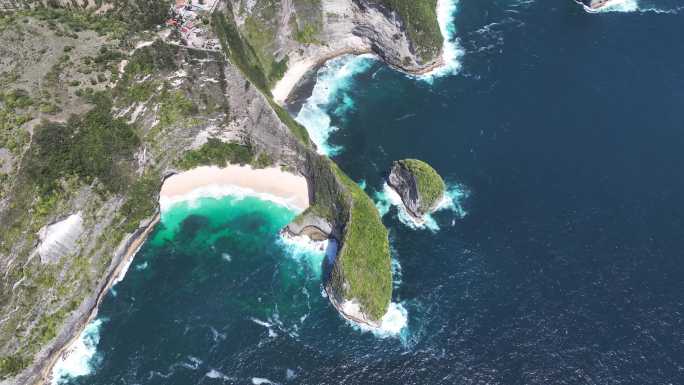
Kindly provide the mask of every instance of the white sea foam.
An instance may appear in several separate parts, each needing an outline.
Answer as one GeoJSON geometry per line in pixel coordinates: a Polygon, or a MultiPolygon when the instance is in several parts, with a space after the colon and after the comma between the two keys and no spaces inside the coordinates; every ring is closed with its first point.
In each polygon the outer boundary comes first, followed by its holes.
{"type": "Polygon", "coordinates": [[[252,379],[251,380],[253,385],[261,385],[276,384],[276,383],[266,378],[252,377],[252,379]]]}
{"type": "Polygon", "coordinates": [[[52,370],[52,385],[56,385],[67,382],[68,379],[87,375],[91,374],[95,366],[99,360],[97,353],[97,348],[100,338],[100,330],[103,320],[97,319],[88,324],[79,337],[69,346],[65,352],[56,363],[52,370]]]}
{"type": "Polygon", "coordinates": [[[143,244],[142,241],[133,253],[129,256],[127,258],[123,263],[116,277],[112,280],[112,284],[110,290],[113,295],[116,296],[116,292],[113,288],[124,279],[134,260],[134,259],[138,252],[142,248],[143,244]]]}
{"type": "MultiPolygon", "coordinates": [[[[379,191],[374,194],[376,206],[381,216],[385,216],[390,210],[392,206],[396,207],[398,212],[397,217],[404,224],[413,229],[427,229],[433,232],[437,232],[440,228],[433,216],[430,214],[426,214],[421,221],[417,221],[407,210],[399,194],[385,182],[382,191],[379,191]]],[[[453,212],[460,218],[464,217],[467,213],[462,206],[462,202],[467,196],[467,192],[464,187],[458,184],[448,184],[443,198],[438,205],[435,211],[448,210],[453,212]]]]}
{"type": "Polygon", "coordinates": [[[222,259],[227,262],[231,262],[232,260],[232,256],[230,254],[226,253],[222,253],[222,259]]]}
{"type": "Polygon", "coordinates": [[[186,194],[169,197],[162,196],[159,201],[162,214],[174,206],[180,203],[188,204],[192,208],[199,206],[199,200],[203,198],[210,198],[219,199],[228,196],[234,197],[239,200],[249,197],[254,197],[261,200],[270,201],[279,205],[284,206],[298,213],[302,210],[294,204],[292,199],[288,199],[270,194],[255,191],[251,189],[230,185],[209,185],[194,189],[186,194]]]}
{"type": "Polygon", "coordinates": [[[149,263],[146,261],[142,263],[135,266],[135,269],[138,271],[146,270],[149,266],[149,263]]]}
{"type": "Polygon", "coordinates": [[[337,242],[333,239],[321,241],[314,241],[305,236],[292,236],[283,232],[279,240],[289,257],[301,264],[306,264],[314,273],[316,278],[321,278],[322,266],[324,258],[334,258],[337,253],[337,242]]]}
{"type": "Polygon", "coordinates": [[[605,5],[598,9],[594,9],[580,2],[586,11],[590,13],[620,12],[634,12],[639,10],[639,5],[637,0],[611,0],[605,5]]]}
{"type": "MultiPolygon", "coordinates": [[[[349,324],[356,329],[366,332],[370,332],[379,338],[400,337],[407,332],[408,320],[408,312],[401,303],[391,302],[387,312],[382,318],[379,327],[373,327],[366,324],[358,323],[349,319],[346,319],[349,324]]],[[[341,304],[341,306],[344,312],[351,315],[361,315],[360,307],[357,302],[348,300],[341,304]]]]}
{"type": "Polygon", "coordinates": [[[419,78],[430,82],[439,77],[453,75],[459,72],[462,66],[461,61],[464,51],[460,44],[456,35],[456,26],[454,20],[454,16],[458,8],[459,0],[438,0],[437,5],[437,18],[444,41],[443,53],[442,54],[443,65],[419,77],[419,78]]]}
{"type": "Polygon", "coordinates": [[[393,284],[393,288],[398,288],[401,284],[403,279],[403,275],[402,268],[398,260],[393,258],[391,261],[391,268],[393,284]]]}
{"type": "Polygon", "coordinates": [[[214,369],[212,369],[204,375],[206,376],[206,377],[214,379],[231,380],[235,380],[234,378],[230,377],[219,371],[214,369]]]}
{"type": "Polygon", "coordinates": [[[350,87],[354,76],[367,70],[376,59],[373,55],[365,54],[363,55],[346,55],[331,60],[318,70],[316,83],[311,94],[297,115],[296,120],[306,128],[319,153],[327,155],[334,155],[340,152],[342,148],[328,143],[330,135],[339,129],[332,125],[331,119],[327,112],[333,102],[337,102],[340,97],[342,99],[335,109],[336,114],[342,114],[354,108],[353,100],[344,92],[350,87]]]}
{"type": "Polygon", "coordinates": [[[286,379],[289,380],[295,379],[297,376],[297,375],[293,369],[287,368],[286,371],[286,379]]]}
{"type": "Polygon", "coordinates": [[[594,9],[588,6],[579,0],[574,0],[583,7],[586,12],[591,13],[612,13],[616,12],[627,13],[637,12],[644,13],[671,14],[678,14],[684,7],[679,7],[668,9],[663,9],[643,4],[637,0],[612,0],[598,9],[594,9]]]}

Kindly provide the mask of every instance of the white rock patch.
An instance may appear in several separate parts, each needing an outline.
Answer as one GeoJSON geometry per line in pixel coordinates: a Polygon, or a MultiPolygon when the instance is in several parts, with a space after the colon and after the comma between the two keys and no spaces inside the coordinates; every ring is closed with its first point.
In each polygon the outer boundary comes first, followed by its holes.
{"type": "Polygon", "coordinates": [[[56,262],[62,256],[75,252],[77,247],[77,242],[84,230],[81,212],[78,212],[59,222],[44,227],[37,233],[40,239],[40,243],[37,250],[41,258],[41,262],[46,263],[56,262]]]}

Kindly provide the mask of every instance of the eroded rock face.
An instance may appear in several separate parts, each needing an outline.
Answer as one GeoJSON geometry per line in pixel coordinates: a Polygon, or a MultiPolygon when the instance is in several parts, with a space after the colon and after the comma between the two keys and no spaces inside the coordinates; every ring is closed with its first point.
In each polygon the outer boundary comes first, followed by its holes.
{"type": "Polygon", "coordinates": [[[332,236],[333,228],[329,222],[324,219],[314,215],[304,215],[286,226],[285,229],[291,236],[306,236],[315,241],[321,241],[329,239],[332,236]]]}
{"type": "Polygon", "coordinates": [[[55,223],[43,227],[39,232],[40,243],[37,249],[39,255],[42,263],[52,263],[56,262],[63,256],[74,253],[78,247],[77,243],[84,230],[83,225],[83,220],[80,212],[70,215],[65,219],[55,223]]]}
{"type": "Polygon", "coordinates": [[[422,218],[426,213],[421,210],[421,205],[420,196],[418,190],[417,180],[413,174],[399,162],[394,162],[391,172],[388,179],[388,183],[400,196],[407,210],[415,219],[422,220],[422,218]]]}

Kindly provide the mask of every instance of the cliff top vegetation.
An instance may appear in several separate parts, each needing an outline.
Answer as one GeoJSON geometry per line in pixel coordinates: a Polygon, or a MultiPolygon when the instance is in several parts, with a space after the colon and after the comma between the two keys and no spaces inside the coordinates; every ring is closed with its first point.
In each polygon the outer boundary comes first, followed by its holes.
{"type": "Polygon", "coordinates": [[[418,189],[420,200],[420,209],[426,212],[430,210],[442,199],[446,186],[441,176],[427,163],[416,159],[404,159],[397,162],[405,168],[415,177],[418,189]]]}

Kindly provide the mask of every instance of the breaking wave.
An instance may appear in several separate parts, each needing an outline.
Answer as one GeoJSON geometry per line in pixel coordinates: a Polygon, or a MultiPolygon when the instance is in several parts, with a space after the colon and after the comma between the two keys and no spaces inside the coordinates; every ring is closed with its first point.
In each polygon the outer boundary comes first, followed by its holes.
{"type": "Polygon", "coordinates": [[[442,57],[443,65],[421,76],[421,79],[431,82],[436,78],[456,74],[460,71],[462,65],[460,60],[465,53],[456,35],[456,26],[454,17],[458,9],[459,0],[438,0],[437,5],[437,16],[440,29],[444,42],[442,57]]]}
{"type": "Polygon", "coordinates": [[[328,143],[330,135],[339,128],[333,126],[328,111],[331,106],[336,106],[334,112],[339,115],[354,108],[354,100],[345,92],[351,87],[354,76],[368,70],[377,59],[372,55],[366,54],[357,56],[353,55],[346,55],[330,60],[318,70],[316,82],[311,95],[305,102],[295,119],[306,128],[319,153],[330,156],[338,154],[343,148],[328,143]]]}
{"type": "MultiPolygon", "coordinates": [[[[346,318],[347,323],[351,325],[355,329],[365,332],[369,332],[379,338],[398,337],[405,339],[408,335],[408,311],[401,303],[391,302],[387,312],[382,318],[379,327],[372,327],[368,325],[355,322],[346,318]]],[[[358,304],[350,301],[346,301],[342,305],[346,312],[353,314],[358,312],[358,304]]]]}
{"type": "Polygon", "coordinates": [[[100,331],[103,321],[102,319],[96,319],[88,324],[79,337],[69,346],[56,363],[52,371],[52,385],[57,385],[68,382],[68,379],[88,375],[91,373],[101,358],[97,355],[97,348],[100,338],[100,331]]]}
{"type": "Polygon", "coordinates": [[[303,236],[292,236],[286,233],[282,233],[279,241],[285,250],[288,257],[299,263],[302,267],[306,266],[313,272],[316,278],[320,278],[322,274],[322,263],[325,258],[334,259],[337,252],[337,242],[333,239],[321,241],[315,241],[303,236]]]}
{"type": "Polygon", "coordinates": [[[664,9],[653,6],[647,4],[643,4],[637,0],[610,0],[603,6],[599,9],[594,9],[588,6],[581,1],[574,0],[583,7],[586,12],[591,13],[612,13],[616,12],[629,13],[635,12],[665,14],[678,14],[684,7],[684,6],[677,7],[669,9],[664,9]]]}
{"type": "MultiPolygon", "coordinates": [[[[440,227],[432,214],[426,214],[421,221],[417,221],[407,210],[399,194],[385,182],[382,190],[375,193],[374,196],[377,209],[382,217],[389,213],[392,206],[397,207],[397,217],[400,222],[413,229],[426,229],[435,232],[439,231],[440,227]]],[[[435,212],[445,210],[451,211],[459,218],[463,218],[467,213],[463,207],[462,203],[469,194],[463,185],[457,184],[448,184],[443,198],[435,210],[435,212]]]]}
{"type": "Polygon", "coordinates": [[[256,198],[264,201],[268,201],[285,207],[297,213],[301,211],[293,202],[293,200],[266,193],[257,192],[251,189],[241,187],[232,185],[216,185],[204,186],[193,190],[186,194],[169,198],[164,196],[160,197],[159,203],[163,221],[165,213],[178,204],[185,204],[191,208],[199,207],[202,198],[210,198],[217,199],[229,196],[237,200],[241,200],[248,197],[256,198]]]}

